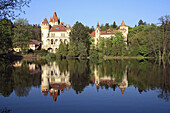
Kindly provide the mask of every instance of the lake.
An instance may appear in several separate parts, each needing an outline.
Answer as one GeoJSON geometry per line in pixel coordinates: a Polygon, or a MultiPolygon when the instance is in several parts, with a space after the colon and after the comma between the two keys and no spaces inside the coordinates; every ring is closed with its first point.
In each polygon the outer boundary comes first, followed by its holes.
{"type": "Polygon", "coordinates": [[[19,61],[13,62],[12,66],[1,65],[0,70],[0,112],[4,113],[8,112],[15,113],[35,113],[33,112],[41,113],[45,112],[47,113],[51,112],[68,113],[113,113],[111,112],[120,113],[170,113],[170,65],[168,64],[163,65],[151,60],[106,60],[100,61],[78,60],[67,60],[45,61],[21,60],[23,61],[19,61]]]}

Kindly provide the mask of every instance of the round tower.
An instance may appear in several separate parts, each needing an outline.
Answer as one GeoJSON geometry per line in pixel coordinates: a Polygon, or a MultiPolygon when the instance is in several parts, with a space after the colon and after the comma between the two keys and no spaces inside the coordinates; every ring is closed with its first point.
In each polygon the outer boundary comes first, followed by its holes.
{"type": "Polygon", "coordinates": [[[97,27],[95,31],[95,45],[96,45],[99,39],[100,35],[100,29],[99,22],[97,22],[97,27]]]}
{"type": "Polygon", "coordinates": [[[47,36],[48,38],[49,30],[49,24],[46,18],[42,20],[44,21],[41,23],[41,31],[42,35],[41,33],[41,39],[43,43],[42,46],[43,49],[45,49],[44,46],[44,44],[45,46],[47,41],[46,40],[47,36]]]}
{"type": "Polygon", "coordinates": [[[45,18],[41,24],[41,29],[42,37],[47,38],[48,37],[49,29],[49,24],[46,18],[45,18]]]}

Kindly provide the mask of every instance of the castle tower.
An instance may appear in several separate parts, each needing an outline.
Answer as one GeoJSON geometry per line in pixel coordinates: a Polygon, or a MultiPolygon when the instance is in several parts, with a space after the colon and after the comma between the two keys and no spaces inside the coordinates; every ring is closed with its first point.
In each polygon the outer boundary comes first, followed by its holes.
{"type": "Polygon", "coordinates": [[[49,24],[46,18],[42,20],[44,21],[41,23],[41,32],[42,34],[41,35],[43,44],[42,47],[44,49],[43,45],[46,45],[46,38],[48,37],[49,33],[49,24]]]}
{"type": "Polygon", "coordinates": [[[100,35],[100,30],[101,30],[99,26],[99,22],[97,22],[97,27],[95,31],[95,45],[96,45],[99,39],[100,35]]]}
{"type": "Polygon", "coordinates": [[[126,69],[123,76],[122,81],[122,82],[119,87],[120,87],[120,88],[122,95],[123,95],[126,88],[128,88],[128,78],[127,80],[128,74],[128,66],[126,66],[126,68],[124,69],[126,69]]]}
{"type": "Polygon", "coordinates": [[[50,25],[52,26],[61,24],[60,23],[60,18],[58,19],[56,12],[54,12],[53,17],[52,19],[50,16],[50,25]]]}
{"type": "Polygon", "coordinates": [[[125,38],[124,39],[124,40],[127,44],[128,38],[127,40],[128,30],[128,26],[126,26],[124,20],[122,20],[122,22],[120,26],[120,30],[125,38]]]}

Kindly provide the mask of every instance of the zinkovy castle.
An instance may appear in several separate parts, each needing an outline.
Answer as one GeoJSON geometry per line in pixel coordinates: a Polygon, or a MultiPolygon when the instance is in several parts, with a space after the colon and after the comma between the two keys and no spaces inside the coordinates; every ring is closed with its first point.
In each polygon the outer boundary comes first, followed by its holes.
{"type": "MultiPolygon", "coordinates": [[[[71,29],[70,25],[64,25],[64,22],[61,22],[59,17],[58,19],[56,12],[54,12],[52,19],[50,16],[50,22],[45,18],[41,24],[42,42],[42,49],[48,50],[50,52],[54,52],[54,53],[58,50],[60,43],[64,43],[68,44],[70,42],[69,35],[71,31],[71,29]]],[[[109,38],[110,38],[116,34],[114,33],[120,32],[122,33],[124,37],[124,41],[127,43],[128,28],[125,24],[123,20],[122,22],[119,29],[117,30],[113,30],[109,29],[105,31],[102,31],[99,26],[99,23],[97,23],[97,27],[96,27],[95,31],[94,31],[89,35],[92,36],[95,40],[95,42],[93,43],[97,44],[100,37],[109,38]]]]}

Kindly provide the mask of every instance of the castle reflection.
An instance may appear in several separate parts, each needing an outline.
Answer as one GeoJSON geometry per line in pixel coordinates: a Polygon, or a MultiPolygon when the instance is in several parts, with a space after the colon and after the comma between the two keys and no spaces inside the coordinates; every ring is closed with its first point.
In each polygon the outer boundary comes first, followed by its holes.
{"type": "Polygon", "coordinates": [[[94,83],[95,83],[97,90],[98,93],[99,91],[99,86],[105,85],[110,86],[114,86],[118,85],[120,89],[122,94],[124,94],[125,89],[128,88],[128,82],[127,78],[128,74],[127,70],[128,66],[126,66],[125,71],[124,70],[123,75],[119,75],[122,76],[120,81],[117,81],[115,77],[110,75],[111,76],[104,75],[100,75],[98,68],[99,69],[96,65],[94,68],[94,75],[92,79],[90,80],[94,83]]]}
{"type": "Polygon", "coordinates": [[[58,96],[61,94],[59,93],[64,93],[64,89],[66,89],[66,90],[71,88],[71,82],[70,84],[69,79],[70,75],[68,71],[62,72],[60,72],[59,67],[56,62],[52,62],[47,64],[46,64],[42,66],[42,73],[41,86],[41,90],[44,96],[47,96],[48,92],[50,92],[50,96],[52,96],[54,101],[58,100],[57,99],[57,95],[58,96]]]}
{"type": "MultiPolygon", "coordinates": [[[[47,96],[48,94],[49,93],[52,97],[54,101],[56,101],[58,96],[62,93],[64,93],[64,90],[69,91],[71,87],[75,87],[70,83],[77,84],[77,79],[73,81],[70,80],[70,77],[76,75],[71,75],[69,71],[67,70],[61,72],[61,71],[58,64],[55,62],[51,62],[47,64],[41,66],[42,71],[41,80],[41,91],[44,96],[47,96]]],[[[95,65],[94,69],[92,70],[93,76],[88,80],[89,82],[88,84],[92,83],[96,85],[97,91],[98,92],[99,92],[100,86],[104,85],[111,86],[118,85],[120,89],[122,94],[124,94],[125,89],[128,88],[128,82],[127,78],[128,74],[127,70],[128,66],[125,67],[125,70],[122,75],[120,75],[121,80],[117,81],[117,80],[114,76],[108,75],[110,76],[106,75],[100,74],[100,68],[99,68],[95,65]]],[[[72,89],[77,89],[75,88],[74,88],[72,89]]],[[[79,79],[81,79],[80,77],[79,79]]]]}

